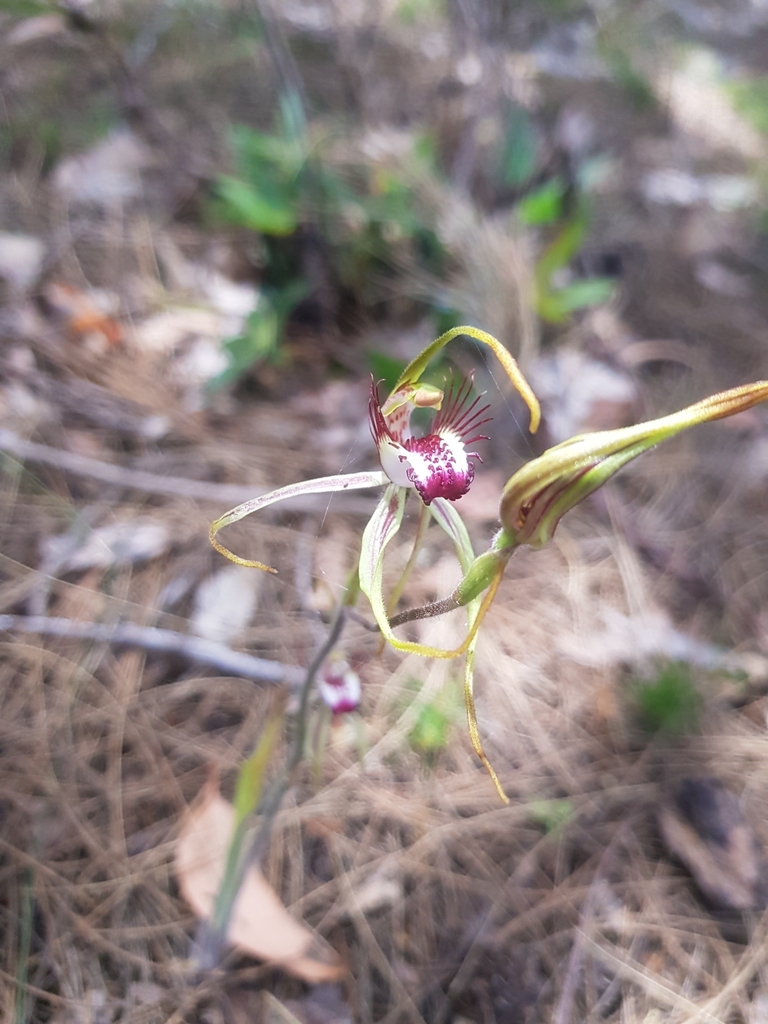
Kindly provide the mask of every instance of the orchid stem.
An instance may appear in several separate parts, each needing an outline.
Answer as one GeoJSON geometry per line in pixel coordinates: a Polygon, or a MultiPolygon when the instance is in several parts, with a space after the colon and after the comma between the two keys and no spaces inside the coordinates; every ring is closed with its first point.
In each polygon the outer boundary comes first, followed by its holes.
{"type": "Polygon", "coordinates": [[[406,610],[390,618],[390,627],[395,628],[405,623],[438,616],[460,608],[462,604],[452,595],[443,600],[419,607],[406,610]]]}
{"type": "Polygon", "coordinates": [[[428,527],[430,523],[430,516],[426,505],[420,502],[419,511],[419,517],[417,531],[412,550],[399,580],[393,589],[388,602],[387,611],[390,616],[396,607],[414,568],[428,527]]]}
{"type": "Polygon", "coordinates": [[[231,915],[246,873],[250,865],[260,859],[266,850],[274,822],[285,794],[294,782],[296,773],[304,758],[308,729],[310,697],[318,671],[340,638],[346,621],[348,595],[338,607],[327,636],[307,669],[301,689],[291,749],[286,766],[273,781],[252,813],[245,815],[237,822],[229,848],[224,876],[217,895],[212,919],[201,922],[196,938],[194,959],[200,971],[211,970],[219,964],[226,943],[231,915]]]}

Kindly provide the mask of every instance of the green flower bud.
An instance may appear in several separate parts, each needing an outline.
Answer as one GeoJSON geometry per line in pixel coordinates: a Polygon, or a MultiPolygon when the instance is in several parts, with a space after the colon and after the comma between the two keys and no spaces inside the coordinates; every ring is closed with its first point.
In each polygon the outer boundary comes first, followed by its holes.
{"type": "Polygon", "coordinates": [[[714,395],[671,415],[625,428],[576,436],[548,450],[540,457],[526,464],[507,482],[501,500],[500,517],[505,530],[514,543],[540,547],[550,540],[562,516],[603,484],[630,460],[664,440],[692,426],[733,415],[768,399],[768,381],[760,381],[714,395]]]}

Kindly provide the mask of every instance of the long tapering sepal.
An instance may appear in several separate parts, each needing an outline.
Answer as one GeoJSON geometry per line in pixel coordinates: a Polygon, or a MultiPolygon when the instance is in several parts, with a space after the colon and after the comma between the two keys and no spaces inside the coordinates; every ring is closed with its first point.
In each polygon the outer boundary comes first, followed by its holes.
{"type": "Polygon", "coordinates": [[[277,573],[276,569],[258,561],[242,558],[228,549],[218,540],[217,535],[221,529],[239,521],[251,514],[278,502],[302,496],[384,486],[389,480],[383,472],[363,472],[355,474],[344,474],[304,481],[271,491],[267,494],[251,499],[224,514],[211,524],[209,532],[210,542],[215,549],[231,561],[243,566],[255,568],[272,573],[277,573]]]}

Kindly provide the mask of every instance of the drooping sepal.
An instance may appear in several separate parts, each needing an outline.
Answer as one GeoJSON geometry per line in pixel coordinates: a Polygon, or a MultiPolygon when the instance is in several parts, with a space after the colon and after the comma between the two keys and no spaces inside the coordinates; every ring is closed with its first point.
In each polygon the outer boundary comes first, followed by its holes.
{"type": "Polygon", "coordinates": [[[224,514],[212,523],[209,530],[209,541],[215,549],[231,561],[243,566],[255,568],[275,574],[277,570],[261,562],[243,558],[237,555],[221,544],[217,536],[220,530],[241,520],[251,514],[278,502],[307,495],[338,492],[382,486],[389,481],[384,473],[375,471],[318,478],[289,485],[251,499],[224,514]]]}

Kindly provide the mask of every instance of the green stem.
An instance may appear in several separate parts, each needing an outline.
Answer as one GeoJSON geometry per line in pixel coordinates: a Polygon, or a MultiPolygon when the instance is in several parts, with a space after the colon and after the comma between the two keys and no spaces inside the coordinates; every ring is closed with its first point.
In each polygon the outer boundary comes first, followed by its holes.
{"type": "Polygon", "coordinates": [[[429,511],[424,504],[420,502],[418,527],[412,550],[400,578],[390,594],[387,611],[390,616],[396,607],[411,575],[422,546],[425,534],[430,522],[429,511]]]}
{"type": "Polygon", "coordinates": [[[235,828],[228,853],[224,876],[218,892],[212,918],[200,924],[196,938],[194,959],[199,970],[203,971],[213,969],[220,962],[234,905],[248,867],[260,858],[266,850],[274,821],[285,794],[293,783],[296,771],[304,757],[308,727],[310,697],[317,673],[337,643],[345,625],[347,609],[345,604],[340,604],[327,637],[308,668],[301,690],[291,751],[287,765],[273,781],[260,801],[256,810],[260,820],[254,826],[252,814],[244,815],[235,828]]]}

